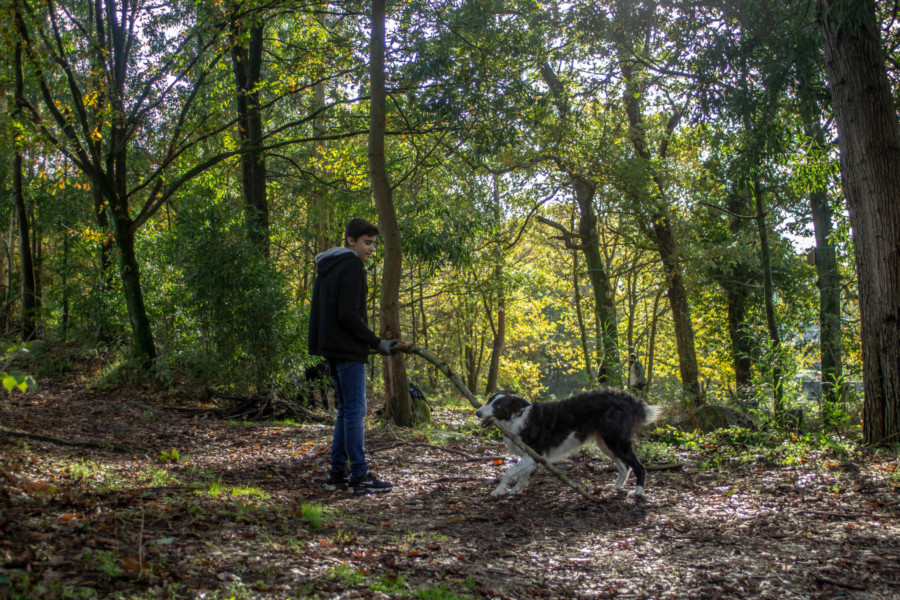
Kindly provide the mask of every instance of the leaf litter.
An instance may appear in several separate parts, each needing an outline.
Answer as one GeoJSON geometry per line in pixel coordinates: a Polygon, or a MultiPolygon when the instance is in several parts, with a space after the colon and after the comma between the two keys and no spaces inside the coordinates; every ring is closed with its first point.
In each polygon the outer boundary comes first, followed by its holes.
{"type": "Polygon", "coordinates": [[[324,491],[332,429],[321,424],[223,422],[197,410],[176,410],[152,390],[91,391],[64,379],[43,382],[39,392],[13,395],[0,404],[0,423],[8,429],[86,445],[76,446],[2,434],[0,442],[0,597],[41,598],[778,598],[900,599],[900,481],[896,454],[864,452],[849,456],[814,450],[789,463],[726,455],[714,443],[678,452],[682,470],[650,472],[646,498],[637,500],[605,488],[615,477],[605,459],[583,452],[562,464],[566,473],[598,495],[598,503],[590,503],[545,471],[538,471],[523,494],[497,499],[489,495],[511,462],[499,441],[483,437],[472,414],[436,409],[435,420],[449,429],[401,430],[367,422],[367,440],[373,471],[396,484],[390,494],[366,496],[324,491]]]}

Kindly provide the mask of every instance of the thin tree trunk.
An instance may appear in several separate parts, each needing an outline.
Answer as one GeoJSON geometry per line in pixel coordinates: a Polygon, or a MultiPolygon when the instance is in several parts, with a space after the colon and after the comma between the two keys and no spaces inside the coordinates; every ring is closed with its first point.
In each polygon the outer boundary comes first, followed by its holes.
{"type": "MultiPolygon", "coordinates": [[[[34,284],[35,310],[40,311],[43,302],[42,281],[43,246],[41,233],[39,229],[34,227],[35,218],[34,215],[34,206],[32,203],[31,207],[29,219],[32,224],[31,237],[32,254],[33,258],[34,284]]],[[[36,317],[36,322],[39,326],[39,317],[36,317]]]]}
{"type": "Polygon", "coordinates": [[[62,340],[65,344],[67,337],[69,315],[68,272],[69,249],[68,234],[67,230],[63,228],[62,252],[61,279],[62,311],[61,324],[62,340]]]}
{"type": "Polygon", "coordinates": [[[657,333],[659,313],[659,304],[664,290],[660,288],[655,295],[651,323],[648,347],[646,371],[646,376],[647,382],[644,388],[643,396],[647,395],[653,383],[653,373],[655,362],[655,342],[657,333]]]}
{"type": "Polygon", "coordinates": [[[771,345],[771,369],[774,395],[773,412],[778,418],[785,412],[784,399],[784,389],[780,335],[778,330],[774,304],[774,295],[771,265],[771,255],[768,238],[768,232],[762,200],[763,193],[758,181],[755,184],[754,194],[758,232],[760,240],[760,251],[764,282],[764,300],[767,328],[771,345]]]}
{"type": "Polygon", "coordinates": [[[155,344],[149,318],[145,307],[139,267],[135,251],[135,237],[131,230],[131,220],[127,218],[115,220],[116,230],[116,244],[119,255],[120,276],[132,333],[135,354],[142,367],[149,371],[153,369],[156,356],[155,344]]]}
{"type": "MultiPolygon", "coordinates": [[[[326,197],[326,189],[323,180],[328,173],[323,167],[314,166],[325,160],[327,149],[327,141],[319,140],[312,145],[313,161],[314,186],[311,194],[311,208],[309,217],[312,222],[314,234],[314,243],[316,252],[323,252],[331,246],[331,232],[332,215],[331,206],[326,197]]],[[[325,81],[315,83],[313,90],[314,102],[314,110],[321,109],[325,103],[325,81]]],[[[324,117],[320,115],[314,118],[312,126],[315,137],[324,136],[326,127],[324,117]]],[[[324,10],[318,17],[321,28],[325,28],[326,24],[324,10]]]]}
{"type": "Polygon", "coordinates": [[[497,390],[499,376],[500,360],[505,345],[506,325],[506,316],[505,293],[502,287],[502,268],[499,263],[495,268],[495,282],[498,287],[497,292],[497,299],[496,324],[491,318],[491,325],[493,336],[489,368],[485,391],[486,396],[493,393],[497,390]]]}
{"type": "Polygon", "coordinates": [[[573,279],[574,299],[576,314],[580,337],[585,373],[587,377],[589,388],[595,387],[591,356],[583,313],[579,276],[578,251],[572,251],[573,263],[573,279]]]}
{"type": "MultiPolygon", "coordinates": [[[[19,248],[21,260],[21,288],[22,292],[21,315],[22,339],[27,341],[35,337],[37,329],[37,320],[35,285],[35,280],[30,241],[30,226],[25,202],[23,174],[24,167],[21,150],[17,146],[14,153],[13,172],[13,200],[18,228],[19,248]]],[[[22,47],[21,40],[17,38],[14,51],[14,59],[15,81],[14,98],[16,105],[15,112],[19,113],[24,102],[24,78],[22,62],[22,47]]]]}
{"type": "MultiPolygon", "coordinates": [[[[486,396],[497,391],[501,355],[505,346],[506,326],[506,317],[505,290],[503,286],[503,262],[504,258],[501,240],[496,239],[496,263],[494,271],[493,282],[495,287],[497,303],[497,318],[495,323],[487,306],[486,312],[489,319],[493,337],[489,367],[485,391],[486,396]]],[[[493,178],[493,207],[497,216],[501,214],[500,195],[496,174],[493,178]]]]}
{"type": "MultiPolygon", "coordinates": [[[[598,218],[594,200],[596,187],[593,182],[564,165],[560,165],[569,178],[580,213],[577,232],[579,241],[576,247],[569,241],[572,236],[565,228],[546,219],[540,220],[563,231],[567,247],[580,249],[584,254],[593,293],[598,377],[599,383],[619,387],[622,383],[622,373],[618,348],[618,324],[615,300],[615,291],[610,282],[600,251],[600,241],[597,229],[598,218]]],[[[545,62],[539,68],[544,82],[550,88],[562,122],[567,122],[570,117],[565,87],[556,75],[551,65],[545,62]]]]}
{"type": "Polygon", "coordinates": [[[249,239],[268,259],[270,251],[269,238],[269,214],[266,189],[267,181],[265,154],[261,149],[263,132],[259,89],[262,65],[264,25],[261,14],[239,14],[245,7],[238,3],[232,12],[231,23],[232,63],[237,95],[238,133],[243,151],[241,155],[241,177],[244,200],[245,216],[249,239]],[[246,19],[252,20],[252,24],[248,29],[245,24],[246,19]]]}
{"type": "MultiPolygon", "coordinates": [[[[368,144],[368,160],[371,185],[377,211],[380,230],[383,237],[385,254],[381,299],[381,337],[387,339],[400,339],[399,295],[402,272],[402,249],[399,228],[386,166],[385,147],[386,113],[385,60],[385,0],[372,0],[372,23],[370,53],[370,77],[371,89],[370,112],[370,128],[368,144]]],[[[410,426],[424,419],[424,414],[417,415],[409,394],[405,356],[400,352],[384,359],[386,373],[390,372],[390,385],[386,386],[387,406],[386,417],[403,426],[410,426]]]]}
{"type": "Polygon", "coordinates": [[[108,290],[112,288],[114,279],[113,264],[113,248],[114,242],[109,221],[106,202],[101,188],[95,181],[91,184],[94,203],[94,215],[99,228],[104,235],[99,244],[101,276],[102,285],[108,290]]]}
{"type": "Polygon", "coordinates": [[[900,282],[900,126],[887,75],[874,1],[818,0],[818,20],[824,39],[826,63],[839,135],[842,181],[849,208],[858,270],[865,394],[864,411],[864,441],[869,444],[884,445],[900,443],[900,282]]]}
{"type": "MultiPolygon", "coordinates": [[[[820,300],[819,312],[821,377],[824,397],[828,402],[834,403],[840,400],[841,393],[840,387],[843,375],[841,339],[842,335],[840,275],[838,270],[835,245],[831,241],[833,226],[833,213],[826,188],[823,186],[810,191],[810,201],[816,245],[814,257],[820,300]]],[[[805,125],[807,135],[814,140],[818,148],[825,149],[825,132],[818,119],[811,119],[805,125]]]]}
{"type": "MultiPolygon", "coordinates": [[[[629,122],[629,136],[636,153],[650,173],[651,183],[657,189],[644,201],[652,203],[650,218],[650,236],[657,247],[665,275],[670,307],[672,311],[680,373],[685,399],[690,406],[704,403],[699,384],[699,372],[690,307],[682,273],[678,250],[665,202],[659,199],[665,197],[665,190],[654,165],[647,143],[640,103],[641,91],[635,83],[629,53],[620,48],[621,62],[620,66],[626,83],[624,97],[624,102],[629,122]]],[[[669,136],[673,132],[680,118],[676,115],[671,118],[667,127],[669,136]]],[[[664,139],[659,152],[661,158],[665,158],[668,138],[664,139]]]]}
{"type": "Polygon", "coordinates": [[[746,319],[747,288],[738,282],[729,282],[725,287],[726,304],[733,369],[735,374],[735,389],[738,398],[746,398],[750,395],[752,379],[750,350],[746,319]]]}
{"type": "Polygon", "coordinates": [[[573,175],[571,178],[580,212],[578,230],[594,295],[597,357],[597,363],[603,362],[605,366],[605,384],[617,387],[622,385],[622,372],[618,348],[618,336],[617,313],[615,303],[615,295],[606,272],[599,246],[599,237],[597,233],[597,215],[594,201],[595,187],[593,183],[578,175],[573,175]]]}

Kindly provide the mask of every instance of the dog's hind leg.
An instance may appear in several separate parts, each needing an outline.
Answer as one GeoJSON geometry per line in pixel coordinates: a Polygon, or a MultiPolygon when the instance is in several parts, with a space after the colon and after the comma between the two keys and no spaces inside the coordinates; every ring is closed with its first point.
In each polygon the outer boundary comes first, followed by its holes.
{"type": "Polygon", "coordinates": [[[602,452],[610,458],[617,468],[618,472],[618,476],[616,482],[609,485],[610,488],[616,491],[621,489],[628,477],[630,470],[627,464],[609,448],[602,438],[598,436],[595,441],[602,452]]]}
{"type": "MultiPolygon", "coordinates": [[[[611,449],[617,456],[619,461],[623,462],[629,469],[634,471],[636,482],[635,490],[629,495],[639,496],[643,495],[646,474],[646,470],[640,462],[635,454],[630,440],[624,440],[620,442],[612,445],[611,449]]],[[[621,469],[620,471],[620,479],[621,477],[621,469]]]]}

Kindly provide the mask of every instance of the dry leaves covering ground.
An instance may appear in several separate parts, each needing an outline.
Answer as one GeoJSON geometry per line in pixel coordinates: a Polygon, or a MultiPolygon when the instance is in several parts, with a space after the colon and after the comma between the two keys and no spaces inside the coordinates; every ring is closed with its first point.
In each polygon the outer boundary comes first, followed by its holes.
{"type": "MultiPolygon", "coordinates": [[[[434,411],[446,430],[394,432],[370,422],[368,444],[375,472],[397,484],[391,495],[362,497],[322,490],[331,434],[327,424],[232,424],[201,413],[168,409],[173,402],[143,391],[90,392],[75,380],[42,381],[38,392],[0,400],[0,425],[12,430],[100,446],[82,447],[0,434],[0,597],[31,598],[523,598],[900,598],[900,478],[897,455],[810,449],[776,460],[706,442],[695,448],[663,450],[684,464],[683,470],[649,473],[647,500],[639,501],[603,489],[614,477],[607,462],[582,452],[564,465],[566,472],[596,491],[601,502],[590,503],[543,470],[522,495],[496,500],[489,495],[510,460],[499,461],[502,445],[478,430],[468,411],[434,411]]],[[[641,452],[656,452],[660,445],[645,443],[641,452]]]]}

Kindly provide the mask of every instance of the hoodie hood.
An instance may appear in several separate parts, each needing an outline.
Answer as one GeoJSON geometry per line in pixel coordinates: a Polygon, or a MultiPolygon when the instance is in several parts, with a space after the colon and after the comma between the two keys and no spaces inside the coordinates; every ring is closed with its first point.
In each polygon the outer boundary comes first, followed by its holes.
{"type": "Polygon", "coordinates": [[[315,262],[320,275],[326,274],[334,265],[343,260],[352,256],[357,257],[357,253],[347,247],[335,247],[319,254],[315,258],[315,262]]]}

